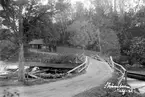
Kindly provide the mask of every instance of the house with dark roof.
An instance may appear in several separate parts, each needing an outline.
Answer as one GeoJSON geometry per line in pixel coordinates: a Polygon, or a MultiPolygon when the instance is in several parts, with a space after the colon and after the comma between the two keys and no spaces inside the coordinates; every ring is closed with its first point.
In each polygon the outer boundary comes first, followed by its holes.
{"type": "Polygon", "coordinates": [[[35,39],[29,42],[30,47],[36,49],[40,49],[45,45],[43,39],[35,39]]]}

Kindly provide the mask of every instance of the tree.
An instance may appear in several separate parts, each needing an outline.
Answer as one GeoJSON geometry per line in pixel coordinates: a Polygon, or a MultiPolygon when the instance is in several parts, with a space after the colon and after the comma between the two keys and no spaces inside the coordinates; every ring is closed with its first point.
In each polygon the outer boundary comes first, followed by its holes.
{"type": "Polygon", "coordinates": [[[70,36],[70,41],[69,39],[70,44],[72,44],[74,46],[79,46],[83,48],[86,48],[90,45],[94,44],[94,43],[96,40],[97,39],[95,31],[95,27],[90,23],[88,23],[90,22],[86,20],[82,20],[82,17],[81,19],[74,22],[73,23],[73,24],[69,26],[68,31],[70,31],[71,34],[72,32],[72,36],[70,36]]]}
{"type": "Polygon", "coordinates": [[[8,56],[11,55],[15,52],[16,47],[17,48],[15,44],[8,40],[1,40],[0,43],[0,59],[4,60],[10,57],[8,56]]]}
{"type": "Polygon", "coordinates": [[[119,56],[120,54],[120,46],[118,38],[116,34],[113,30],[109,29],[105,29],[101,32],[100,33],[100,44],[102,49],[102,53],[107,54],[114,56],[119,56]]]}
{"type": "Polygon", "coordinates": [[[143,65],[144,65],[145,61],[144,62],[145,58],[145,47],[144,49],[145,45],[145,39],[141,37],[136,37],[132,39],[130,47],[130,50],[127,52],[130,57],[131,61],[132,61],[131,65],[134,63],[138,62],[139,63],[143,65]]]}
{"type": "Polygon", "coordinates": [[[13,32],[10,33],[16,33],[12,35],[19,36],[18,39],[19,47],[20,45],[19,61],[19,72],[18,77],[19,75],[19,81],[24,81],[24,60],[23,56],[24,58],[23,53],[23,23],[22,14],[23,14],[22,12],[27,1],[26,0],[22,1],[15,1],[5,0],[1,0],[1,2],[0,3],[3,9],[1,12],[2,13],[1,16],[4,20],[3,19],[3,24],[7,26],[7,28],[13,31],[13,32]],[[19,31],[19,35],[18,34],[19,31]],[[15,8],[16,7],[18,8],[15,8]],[[17,23],[19,24],[16,24],[17,23]]]}
{"type": "MultiPolygon", "coordinates": [[[[13,43],[18,44],[20,52],[19,53],[19,74],[18,72],[19,81],[25,82],[24,81],[25,77],[24,68],[24,51],[23,49],[25,44],[27,44],[30,39],[30,37],[29,37],[30,35],[32,39],[32,36],[36,35],[37,39],[39,37],[40,39],[41,31],[42,27],[48,27],[48,24],[51,28],[52,23],[52,19],[53,15],[61,11],[65,8],[64,4],[64,0],[60,0],[57,2],[50,1],[47,5],[43,5],[37,0],[14,0],[16,1],[8,0],[1,0],[0,3],[3,9],[0,12],[0,17],[3,18],[2,24],[6,26],[10,31],[11,35],[15,38],[16,41],[13,43]],[[37,33],[35,32],[36,30],[37,32],[37,33]]],[[[51,34],[52,36],[52,33],[48,33],[51,34]]]]}
{"type": "Polygon", "coordinates": [[[70,3],[69,5],[68,3],[69,7],[64,10],[63,11],[59,13],[54,16],[56,22],[54,26],[55,28],[55,30],[57,33],[59,41],[59,44],[64,45],[68,44],[67,41],[69,36],[69,32],[68,34],[66,30],[67,28],[72,22],[72,18],[70,18],[72,13],[71,9],[72,10],[70,3]]]}

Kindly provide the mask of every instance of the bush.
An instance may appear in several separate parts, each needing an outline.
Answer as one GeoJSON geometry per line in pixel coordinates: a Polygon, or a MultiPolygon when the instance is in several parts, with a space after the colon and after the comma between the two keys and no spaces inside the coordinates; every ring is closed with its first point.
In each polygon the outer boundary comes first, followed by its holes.
{"type": "Polygon", "coordinates": [[[46,74],[42,73],[44,74],[38,74],[36,75],[42,78],[46,79],[50,78],[48,79],[53,78],[62,78],[65,74],[62,73],[58,74],[54,74],[48,73],[50,74],[46,74]]]}
{"type": "Polygon", "coordinates": [[[75,61],[76,56],[74,55],[61,55],[57,56],[57,57],[50,60],[50,63],[60,63],[62,64],[65,63],[63,64],[68,63],[74,63],[75,61]]]}
{"type": "Polygon", "coordinates": [[[133,65],[133,63],[137,63],[141,64],[145,63],[145,39],[140,37],[136,37],[132,39],[130,47],[130,50],[127,54],[129,55],[132,62],[133,65]]]}
{"type": "Polygon", "coordinates": [[[61,55],[63,54],[55,55],[44,54],[38,53],[29,53],[29,55],[25,56],[27,62],[32,61],[36,62],[49,63],[60,64],[75,63],[75,58],[78,56],[74,55],[61,55]]]}
{"type": "Polygon", "coordinates": [[[103,54],[106,54],[110,56],[116,56],[120,55],[120,45],[119,40],[116,34],[113,30],[109,29],[105,29],[101,31],[100,34],[100,40],[101,50],[103,54]]]}

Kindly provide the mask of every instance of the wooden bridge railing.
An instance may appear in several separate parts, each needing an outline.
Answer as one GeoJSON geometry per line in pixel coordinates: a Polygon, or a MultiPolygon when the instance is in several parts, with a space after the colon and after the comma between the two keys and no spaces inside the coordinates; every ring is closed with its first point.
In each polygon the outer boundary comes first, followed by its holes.
{"type": "Polygon", "coordinates": [[[118,84],[119,86],[124,79],[125,81],[125,85],[127,81],[127,72],[125,68],[121,65],[117,63],[114,62],[112,56],[110,56],[111,63],[113,71],[114,70],[116,70],[121,73],[121,76],[118,78],[119,82],[118,80],[118,84]]]}
{"type": "Polygon", "coordinates": [[[88,67],[88,57],[84,55],[79,56],[82,58],[79,58],[83,61],[84,59],[84,62],[78,66],[67,72],[67,74],[69,74],[73,72],[78,72],[78,73],[84,70],[88,67]]]}

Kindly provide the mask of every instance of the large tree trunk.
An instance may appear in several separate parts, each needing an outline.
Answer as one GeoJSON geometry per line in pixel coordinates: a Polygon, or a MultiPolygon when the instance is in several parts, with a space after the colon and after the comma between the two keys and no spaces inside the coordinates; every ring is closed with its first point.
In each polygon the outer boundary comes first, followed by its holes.
{"type": "Polygon", "coordinates": [[[23,7],[21,5],[20,7],[19,20],[19,36],[20,34],[19,39],[20,50],[19,53],[19,65],[18,78],[19,81],[24,82],[25,81],[25,77],[24,66],[24,49],[23,42],[24,44],[23,37],[24,37],[23,34],[23,24],[22,11],[23,7]]]}
{"type": "Polygon", "coordinates": [[[25,78],[24,65],[24,53],[23,44],[20,45],[19,59],[19,66],[18,79],[19,81],[24,82],[25,78]]]}

